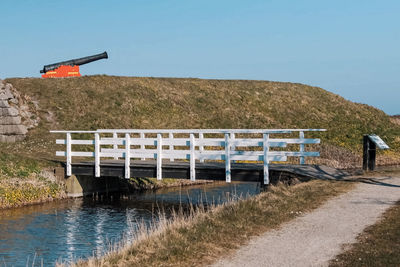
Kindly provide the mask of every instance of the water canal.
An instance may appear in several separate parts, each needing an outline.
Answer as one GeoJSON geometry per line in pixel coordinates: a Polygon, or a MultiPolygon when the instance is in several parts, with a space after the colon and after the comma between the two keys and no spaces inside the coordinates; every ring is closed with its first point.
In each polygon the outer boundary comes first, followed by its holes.
{"type": "Polygon", "coordinates": [[[110,244],[114,244],[125,238],[133,237],[135,227],[141,222],[149,223],[157,219],[159,209],[163,209],[168,217],[171,208],[176,209],[189,203],[196,204],[203,204],[222,203],[231,197],[240,196],[244,197],[256,194],[260,191],[258,183],[234,183],[230,184],[218,183],[198,186],[164,189],[153,192],[136,193],[123,198],[117,201],[107,202],[101,202],[86,198],[64,200],[14,209],[0,210],[0,266],[52,266],[56,261],[69,262],[94,255],[100,255],[109,248],[110,244]]]}

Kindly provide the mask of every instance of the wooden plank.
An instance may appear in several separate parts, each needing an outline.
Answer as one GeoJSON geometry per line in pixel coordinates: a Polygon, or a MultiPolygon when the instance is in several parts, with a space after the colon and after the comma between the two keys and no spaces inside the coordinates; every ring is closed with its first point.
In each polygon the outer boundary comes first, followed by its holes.
{"type": "MultiPolygon", "coordinates": [[[[232,144],[236,146],[243,147],[263,147],[263,139],[259,138],[250,138],[242,139],[237,138],[237,139],[231,141],[232,144]]],[[[283,139],[276,140],[274,139],[270,139],[270,147],[286,147],[287,142],[283,139]]]]}
{"type": "MultiPolygon", "coordinates": [[[[286,157],[290,156],[294,157],[304,155],[302,156],[314,157],[319,156],[319,152],[308,152],[273,151],[269,152],[270,161],[280,161],[280,159],[285,159],[286,162],[286,157]]],[[[230,154],[231,160],[252,160],[263,161],[263,151],[244,153],[242,153],[237,151],[230,154]]],[[[206,151],[202,152],[196,151],[194,156],[199,159],[218,160],[225,160],[225,151],[206,151]]],[[[169,151],[163,151],[163,158],[170,159],[168,158],[181,159],[190,159],[190,151],[186,151],[178,152],[175,150],[171,155],[169,151]]],[[[157,153],[149,152],[147,153],[137,152],[134,150],[130,150],[130,154],[131,158],[140,158],[142,157],[156,159],[157,157],[157,153]]],[[[121,152],[114,152],[101,149],[100,157],[107,157],[112,158],[115,156],[124,157],[125,150],[118,150],[121,152]]],[[[70,156],[81,157],[94,157],[96,153],[92,152],[84,152],[72,151],[70,156]]],[[[64,151],[57,151],[55,156],[65,156],[68,154],[64,151]]]]}
{"type": "Polygon", "coordinates": [[[66,133],[66,174],[67,176],[71,176],[72,174],[72,170],[71,165],[72,161],[71,144],[71,135],[70,133],[66,133]]]}
{"type": "MultiPolygon", "coordinates": [[[[74,151],[70,152],[71,158],[72,156],[79,157],[94,157],[94,152],[77,152],[74,151]]],[[[68,158],[67,156],[67,152],[65,151],[56,151],[56,156],[64,156],[68,158]]]]}
{"type": "Polygon", "coordinates": [[[130,148],[131,144],[130,143],[130,135],[131,134],[127,133],[125,135],[125,150],[124,157],[125,161],[124,165],[125,169],[124,176],[127,180],[128,179],[130,178],[130,160],[131,156],[130,153],[131,149],[130,148]]]}
{"type": "MultiPolygon", "coordinates": [[[[307,138],[309,139],[301,138],[298,139],[294,138],[275,138],[271,139],[270,137],[270,142],[285,142],[288,144],[318,144],[320,143],[320,139],[313,139],[307,138]]],[[[304,132],[302,133],[304,134],[304,132]]],[[[302,136],[304,137],[304,135],[302,136]]]]}
{"type": "MultiPolygon", "coordinates": [[[[74,145],[93,145],[95,144],[95,140],[71,140],[71,144],[74,145]]],[[[56,144],[66,144],[66,140],[64,139],[56,139],[56,144]]]]}
{"type": "MultiPolygon", "coordinates": [[[[301,156],[308,157],[316,157],[320,156],[320,153],[318,152],[305,151],[305,152],[287,151],[286,151],[282,154],[286,156],[297,157],[301,156]]],[[[271,152],[274,156],[277,151],[271,151],[271,152]]]]}
{"type": "Polygon", "coordinates": [[[61,156],[66,157],[67,154],[66,151],[56,151],[56,156],[61,156]]]}
{"type": "Polygon", "coordinates": [[[78,157],[94,157],[95,155],[95,153],[93,152],[88,152],[76,151],[72,151],[71,154],[71,156],[78,157]]]}
{"type": "Polygon", "coordinates": [[[225,139],[219,138],[203,138],[202,140],[198,140],[197,143],[197,145],[206,146],[219,146],[224,147],[225,145],[225,139]]]}
{"type": "Polygon", "coordinates": [[[94,151],[95,159],[95,177],[100,177],[100,140],[99,133],[95,133],[95,153],[94,151]]]}
{"type": "MultiPolygon", "coordinates": [[[[286,147],[286,144],[316,144],[320,143],[320,139],[309,139],[281,138],[269,138],[270,147],[286,147]]],[[[238,146],[256,146],[263,147],[263,138],[236,138],[235,140],[231,140],[231,144],[238,146]]],[[[220,138],[207,138],[198,141],[198,145],[209,146],[224,146],[224,140],[220,138]]]]}
{"type": "MultiPolygon", "coordinates": [[[[199,150],[201,154],[204,150],[204,146],[202,145],[201,144],[203,140],[204,137],[203,133],[199,133],[199,140],[197,141],[199,145],[199,150]]],[[[204,161],[204,159],[200,159],[200,162],[203,163],[204,161]]]]}
{"type": "MultiPolygon", "coordinates": [[[[143,139],[145,138],[145,135],[142,131],[140,134],[140,138],[143,139]]],[[[143,151],[145,149],[145,145],[144,144],[140,144],[140,147],[143,151]]],[[[141,160],[145,160],[144,156],[143,158],[142,156],[141,160]]]]}
{"type": "Polygon", "coordinates": [[[162,180],[162,135],[163,134],[159,133],[157,135],[157,180],[162,180]]]}
{"type": "MultiPolygon", "coordinates": [[[[131,138],[131,145],[140,145],[143,150],[145,146],[156,146],[157,144],[157,138],[131,138]]],[[[170,146],[168,145],[183,146],[190,146],[190,139],[188,138],[177,138],[175,139],[163,138],[163,145],[170,146]]],[[[102,138],[101,143],[101,144],[106,145],[116,145],[114,144],[120,145],[123,143],[124,139],[120,138],[116,139],[108,138],[102,138]]]]}
{"type": "MultiPolygon", "coordinates": [[[[270,147],[286,147],[286,144],[319,144],[321,139],[298,139],[270,138],[270,147]]],[[[231,141],[232,145],[237,146],[257,146],[262,147],[263,143],[263,140],[259,138],[249,138],[241,139],[237,138],[237,139],[231,141]]],[[[224,146],[224,139],[220,138],[205,138],[203,139],[196,140],[197,145],[206,146],[224,146]]],[[[173,139],[169,138],[163,138],[163,145],[186,146],[190,146],[190,138],[177,138],[173,139]]],[[[157,138],[131,138],[131,145],[139,145],[143,146],[147,145],[151,145],[156,146],[157,138]]],[[[112,138],[105,137],[101,138],[101,145],[123,145],[125,138],[112,138]]],[[[94,145],[94,140],[72,140],[72,144],[83,145],[94,145]]],[[[56,142],[58,144],[65,144],[65,139],[57,139],[56,142]]]]}
{"type": "MultiPolygon", "coordinates": [[[[115,132],[113,132],[113,138],[114,140],[118,139],[118,134],[115,132]]],[[[113,148],[114,150],[118,149],[118,144],[113,144],[113,148]]],[[[114,156],[114,160],[118,160],[119,157],[118,156],[114,156]]]]}
{"type": "Polygon", "coordinates": [[[66,140],[64,139],[56,139],[56,144],[61,144],[65,145],[66,144],[66,140]]]}
{"type": "MultiPolygon", "coordinates": [[[[231,132],[230,135],[230,146],[231,152],[235,151],[236,150],[236,146],[235,137],[236,137],[234,132],[231,132]]],[[[233,164],[234,162],[235,164],[235,160],[231,159],[233,164]]]]}
{"type": "Polygon", "coordinates": [[[269,134],[264,133],[263,136],[263,173],[264,179],[263,181],[264,185],[268,185],[269,183],[269,171],[268,167],[269,161],[269,134]]]}
{"type": "Polygon", "coordinates": [[[230,153],[231,155],[229,139],[230,138],[229,133],[226,133],[225,136],[225,170],[226,182],[229,183],[231,182],[231,164],[230,153]]]}
{"type": "MultiPolygon", "coordinates": [[[[305,158],[304,156],[300,156],[299,159],[299,161],[300,165],[304,165],[305,163],[305,158]]],[[[302,154],[305,150],[305,146],[304,143],[300,143],[300,151],[302,154]]],[[[304,133],[305,132],[301,131],[299,133],[299,137],[302,141],[304,138],[304,133]]]]}
{"type": "MultiPolygon", "coordinates": [[[[104,145],[114,145],[112,146],[116,145],[119,146],[117,145],[122,145],[124,144],[126,139],[125,137],[123,138],[116,138],[102,137],[100,141],[101,144],[104,145]]],[[[115,134],[117,133],[112,133],[115,134]]]]}
{"type": "MultiPolygon", "coordinates": [[[[169,148],[170,152],[173,152],[174,150],[174,146],[173,144],[169,144],[169,148]]],[[[170,140],[174,140],[174,136],[173,133],[169,133],[169,138],[170,140]]],[[[175,158],[170,158],[170,162],[171,160],[173,163],[174,159],[175,158]]]]}
{"type": "Polygon", "coordinates": [[[195,164],[195,141],[194,134],[190,134],[190,179],[191,181],[195,181],[196,177],[195,164]]]}
{"type": "Polygon", "coordinates": [[[71,140],[71,144],[76,145],[93,145],[95,144],[95,140],[71,140]]]}
{"type": "MultiPolygon", "coordinates": [[[[188,134],[193,133],[197,134],[201,132],[204,133],[211,133],[209,134],[219,133],[223,134],[232,132],[244,134],[267,133],[290,133],[296,131],[302,130],[307,131],[311,130],[316,131],[324,131],[324,129],[98,129],[97,132],[104,133],[116,132],[119,133],[152,133],[154,134],[159,133],[163,134],[174,133],[184,133],[188,134]]],[[[55,133],[72,132],[80,133],[82,131],[50,131],[55,133]]]]}
{"type": "MultiPolygon", "coordinates": [[[[252,156],[242,155],[232,155],[231,153],[230,158],[231,160],[242,161],[246,160],[247,161],[263,161],[264,157],[263,153],[259,154],[261,155],[252,156]]],[[[225,160],[225,155],[217,154],[211,154],[205,155],[199,154],[195,157],[199,159],[216,160],[225,160]]],[[[281,155],[269,155],[269,161],[287,161],[287,156],[281,155]]]]}
{"type": "MultiPolygon", "coordinates": [[[[269,155],[272,156],[293,156],[291,157],[306,156],[311,157],[315,156],[319,156],[319,152],[314,152],[308,151],[304,152],[294,151],[269,151],[269,155]]],[[[263,151],[232,151],[230,155],[233,156],[250,156],[248,157],[257,156],[263,156],[263,151]]],[[[209,155],[224,155],[225,153],[226,152],[220,150],[216,150],[210,151],[212,150],[208,151],[205,151],[201,154],[206,157],[209,155]]]]}
{"type": "MultiPolygon", "coordinates": [[[[197,159],[216,160],[225,160],[225,151],[207,152],[203,152],[195,151],[195,156],[197,159]]],[[[243,154],[236,154],[230,153],[231,160],[248,160],[263,161],[263,151],[254,153],[250,154],[249,153],[243,154]]],[[[170,154],[171,152],[167,151],[163,151],[163,159],[190,159],[190,151],[174,152],[170,154]]],[[[131,158],[139,158],[143,157],[149,159],[157,159],[157,153],[150,152],[146,153],[142,152],[137,152],[134,150],[130,151],[131,158]]],[[[285,152],[277,154],[276,155],[274,151],[270,151],[270,161],[287,161],[287,155],[284,154],[288,152],[285,152]]],[[[121,157],[123,156],[123,152],[107,152],[102,150],[101,156],[106,157],[112,157],[116,156],[121,157]]],[[[58,156],[62,156],[65,154],[58,154],[58,156]]],[[[91,154],[86,154],[86,156],[91,156],[91,154]]],[[[92,153],[90,152],[81,152],[84,153],[92,153]]]]}

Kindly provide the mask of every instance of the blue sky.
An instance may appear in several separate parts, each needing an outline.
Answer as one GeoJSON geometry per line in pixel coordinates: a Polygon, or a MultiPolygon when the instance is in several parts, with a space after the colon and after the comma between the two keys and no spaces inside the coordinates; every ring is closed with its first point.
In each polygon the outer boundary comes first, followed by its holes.
{"type": "Polygon", "coordinates": [[[0,78],[15,77],[40,77],[39,71],[43,65],[108,51],[109,59],[81,66],[81,74],[100,74],[134,76],[171,77],[190,77],[228,79],[250,79],[297,82],[318,86],[351,100],[375,106],[390,114],[400,114],[400,1],[383,0],[379,1],[322,1],[228,0],[186,0],[78,1],[21,1],[0,0],[0,78]]]}

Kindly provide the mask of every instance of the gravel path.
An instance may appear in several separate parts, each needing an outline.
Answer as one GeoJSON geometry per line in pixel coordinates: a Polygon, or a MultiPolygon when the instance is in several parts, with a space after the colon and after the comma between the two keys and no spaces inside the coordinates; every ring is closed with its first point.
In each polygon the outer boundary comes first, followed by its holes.
{"type": "Polygon", "coordinates": [[[233,255],[218,262],[212,266],[328,266],[328,261],[340,253],[343,244],[354,243],[358,234],[362,232],[364,228],[375,223],[386,209],[400,199],[400,177],[387,178],[374,178],[375,183],[368,180],[364,183],[358,184],[354,190],[332,199],[316,210],[295,219],[276,230],[270,231],[250,241],[248,245],[242,247],[233,255]]]}

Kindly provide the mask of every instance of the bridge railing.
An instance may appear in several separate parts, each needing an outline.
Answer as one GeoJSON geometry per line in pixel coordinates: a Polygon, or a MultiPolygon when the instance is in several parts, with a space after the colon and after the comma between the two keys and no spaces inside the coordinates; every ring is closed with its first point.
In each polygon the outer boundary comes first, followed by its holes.
{"type": "Polygon", "coordinates": [[[57,151],[56,156],[66,156],[66,176],[72,175],[72,157],[94,157],[95,168],[94,173],[95,177],[100,177],[100,167],[102,158],[124,159],[125,171],[125,178],[131,178],[131,159],[155,159],[157,163],[157,179],[161,181],[163,160],[186,160],[190,162],[190,179],[194,181],[196,177],[196,162],[213,161],[225,161],[226,182],[231,182],[231,162],[239,161],[252,162],[262,162],[264,167],[264,184],[269,184],[269,177],[268,166],[270,162],[282,162],[287,161],[288,157],[299,157],[299,164],[305,164],[305,157],[314,157],[319,156],[319,152],[305,150],[305,144],[319,144],[321,139],[305,138],[305,132],[325,131],[325,129],[274,129],[270,130],[260,129],[190,129],[181,130],[153,129],[149,130],[137,129],[102,129],[95,131],[50,131],[54,133],[66,133],[66,139],[57,139],[55,143],[66,145],[66,151],[57,151]],[[72,148],[78,146],[91,146],[90,151],[73,151],[72,148]],[[88,139],[73,139],[72,135],[82,135],[83,133],[92,137],[88,139]],[[299,149],[295,151],[287,150],[292,144],[299,145],[299,149]],[[298,137],[281,137],[298,132],[298,137]]]}

